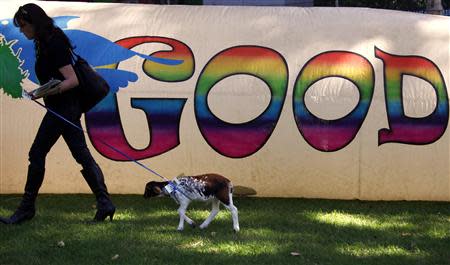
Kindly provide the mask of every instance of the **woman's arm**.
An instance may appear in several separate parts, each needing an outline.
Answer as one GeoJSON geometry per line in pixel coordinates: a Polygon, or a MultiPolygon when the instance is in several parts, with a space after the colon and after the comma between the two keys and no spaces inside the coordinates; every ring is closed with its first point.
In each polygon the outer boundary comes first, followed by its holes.
{"type": "Polygon", "coordinates": [[[79,82],[72,65],[66,65],[58,69],[65,79],[58,85],[60,87],[56,90],[57,92],[55,93],[62,93],[71,89],[79,85],[79,82]]]}
{"type": "Polygon", "coordinates": [[[53,95],[60,94],[73,88],[79,85],[79,82],[75,72],[72,65],[66,65],[58,69],[65,79],[55,87],[56,88],[49,91],[44,95],[37,97],[33,94],[34,90],[26,93],[31,96],[32,99],[37,99],[43,96],[45,97],[48,96],[53,95]]]}

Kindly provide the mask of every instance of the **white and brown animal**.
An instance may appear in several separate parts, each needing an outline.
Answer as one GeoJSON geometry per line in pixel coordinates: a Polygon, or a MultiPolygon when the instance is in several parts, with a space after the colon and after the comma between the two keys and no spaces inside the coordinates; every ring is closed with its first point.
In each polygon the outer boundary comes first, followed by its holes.
{"type": "Polygon", "coordinates": [[[235,232],[239,232],[238,209],[234,206],[232,196],[233,190],[233,186],[230,180],[218,174],[203,174],[205,175],[179,177],[174,190],[171,195],[165,188],[169,183],[167,182],[160,182],[152,181],[147,183],[146,186],[144,196],[145,198],[167,196],[172,196],[179,204],[178,212],[180,218],[178,228],[179,232],[184,229],[184,221],[185,221],[194,228],[195,224],[193,220],[186,216],[186,210],[191,201],[203,201],[212,203],[212,210],[207,218],[199,227],[202,229],[206,228],[215,217],[219,211],[220,202],[231,212],[233,224],[233,228],[235,232]]]}

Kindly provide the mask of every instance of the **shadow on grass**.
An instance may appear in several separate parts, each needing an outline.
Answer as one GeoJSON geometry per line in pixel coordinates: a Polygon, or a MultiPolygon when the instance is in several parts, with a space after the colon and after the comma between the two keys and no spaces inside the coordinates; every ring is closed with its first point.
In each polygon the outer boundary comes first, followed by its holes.
{"type": "MultiPolygon", "coordinates": [[[[168,198],[145,200],[140,196],[117,195],[112,197],[118,208],[115,221],[92,225],[85,224],[95,214],[93,195],[44,195],[39,198],[38,213],[35,219],[22,225],[0,227],[0,264],[110,264],[114,255],[119,255],[116,264],[208,264],[359,264],[450,264],[450,255],[448,248],[450,241],[450,211],[448,203],[420,202],[374,202],[257,198],[236,198],[235,203],[239,209],[241,232],[237,234],[233,233],[230,213],[223,209],[206,230],[193,229],[186,224],[184,232],[175,231],[178,223],[177,204],[168,198]],[[56,244],[63,239],[65,248],[58,248],[56,244]],[[300,256],[291,256],[290,252],[298,252],[300,256]]],[[[210,207],[196,202],[188,211],[188,215],[199,224],[207,217],[210,207]]],[[[10,196],[0,196],[0,215],[14,210],[20,199],[14,199],[10,196]]]]}

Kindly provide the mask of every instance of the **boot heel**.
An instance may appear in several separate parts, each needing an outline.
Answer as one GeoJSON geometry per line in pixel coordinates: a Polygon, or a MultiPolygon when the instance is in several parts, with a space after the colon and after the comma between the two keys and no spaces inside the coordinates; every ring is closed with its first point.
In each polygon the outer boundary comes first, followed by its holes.
{"type": "Polygon", "coordinates": [[[109,215],[110,221],[113,221],[113,217],[115,213],[115,208],[109,215]]]}
{"type": "Polygon", "coordinates": [[[105,209],[98,209],[95,215],[94,220],[96,222],[103,222],[108,216],[112,222],[115,211],[115,207],[111,207],[113,208],[105,209]]]}

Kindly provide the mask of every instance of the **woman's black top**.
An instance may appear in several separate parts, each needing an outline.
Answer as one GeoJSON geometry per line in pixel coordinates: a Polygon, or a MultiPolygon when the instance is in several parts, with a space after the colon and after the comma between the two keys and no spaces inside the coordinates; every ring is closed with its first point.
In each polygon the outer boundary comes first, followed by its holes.
{"type": "MultiPolygon", "coordinates": [[[[68,65],[72,65],[72,57],[70,47],[61,35],[62,33],[54,32],[49,38],[45,45],[40,45],[39,50],[36,57],[35,70],[38,79],[41,85],[45,84],[53,78],[63,81],[64,77],[59,70],[62,67],[68,65]]],[[[54,110],[65,110],[69,105],[72,109],[78,102],[78,94],[77,92],[78,86],[62,93],[50,96],[44,97],[44,101],[46,105],[54,110]]]]}

